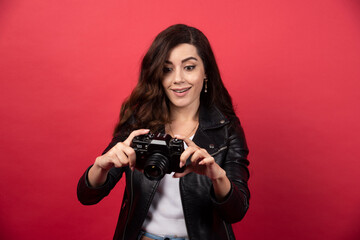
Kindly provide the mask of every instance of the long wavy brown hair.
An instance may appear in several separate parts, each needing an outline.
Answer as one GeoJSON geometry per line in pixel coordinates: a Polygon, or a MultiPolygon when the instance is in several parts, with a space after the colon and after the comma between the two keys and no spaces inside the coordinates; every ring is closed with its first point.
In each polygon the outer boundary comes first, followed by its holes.
{"type": "Polygon", "coordinates": [[[158,34],[144,57],[142,61],[140,74],[138,82],[131,94],[122,104],[120,114],[120,119],[114,130],[114,135],[117,135],[126,126],[126,132],[141,128],[147,128],[155,132],[162,128],[165,124],[170,122],[170,117],[169,102],[162,85],[162,80],[164,76],[164,65],[169,56],[170,51],[179,44],[186,43],[191,44],[196,47],[198,55],[200,56],[204,64],[205,73],[208,79],[207,86],[207,92],[202,91],[200,97],[200,104],[207,106],[215,105],[226,116],[231,119],[236,118],[231,98],[222,81],[215,57],[209,42],[205,35],[199,29],[182,24],[177,24],[169,27],[158,34]]]}

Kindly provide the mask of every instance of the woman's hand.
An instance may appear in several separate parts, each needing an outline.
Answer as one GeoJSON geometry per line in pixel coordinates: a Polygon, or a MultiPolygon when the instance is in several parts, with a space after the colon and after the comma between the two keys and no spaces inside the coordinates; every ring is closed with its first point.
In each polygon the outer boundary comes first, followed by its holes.
{"type": "Polygon", "coordinates": [[[179,139],[183,140],[187,144],[188,148],[184,151],[180,157],[180,167],[184,166],[187,160],[191,155],[191,164],[187,165],[183,173],[176,173],[173,177],[182,177],[191,172],[194,172],[198,174],[204,175],[208,177],[212,180],[215,180],[222,177],[226,176],[225,170],[220,167],[215,161],[213,157],[204,149],[199,147],[191,140],[182,136],[175,136],[179,139]]]}
{"type": "Polygon", "coordinates": [[[130,145],[134,137],[148,133],[150,129],[140,129],[132,132],[124,142],[120,142],[118,143],[106,153],[104,155],[97,157],[94,164],[89,171],[88,180],[89,178],[89,183],[93,186],[100,186],[105,183],[107,176],[108,172],[113,166],[118,168],[128,166],[134,171],[136,160],[136,154],[134,150],[130,145]]]}
{"type": "Polygon", "coordinates": [[[206,150],[199,147],[191,140],[182,136],[175,136],[179,139],[183,140],[189,147],[184,151],[180,157],[180,168],[186,164],[186,160],[191,156],[191,164],[187,165],[183,173],[175,173],[173,177],[182,177],[191,172],[207,176],[212,182],[215,196],[218,201],[223,201],[231,189],[231,184],[229,180],[226,175],[226,171],[219,166],[215,161],[215,160],[206,150]]]}
{"type": "Polygon", "coordinates": [[[110,170],[113,166],[118,168],[128,166],[133,170],[134,170],[136,159],[136,154],[134,150],[130,145],[134,137],[148,133],[150,131],[147,129],[140,129],[132,132],[124,142],[119,142],[105,154],[97,158],[94,165],[95,165],[105,170],[110,170]]]}

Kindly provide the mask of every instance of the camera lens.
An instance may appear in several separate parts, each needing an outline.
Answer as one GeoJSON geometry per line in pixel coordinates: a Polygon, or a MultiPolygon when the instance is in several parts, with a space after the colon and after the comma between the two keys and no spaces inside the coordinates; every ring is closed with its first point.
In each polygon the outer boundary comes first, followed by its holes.
{"type": "Polygon", "coordinates": [[[144,166],[144,173],[147,178],[151,180],[161,180],[168,170],[169,166],[169,162],[168,158],[163,155],[159,153],[155,153],[148,157],[148,158],[144,166]]]}

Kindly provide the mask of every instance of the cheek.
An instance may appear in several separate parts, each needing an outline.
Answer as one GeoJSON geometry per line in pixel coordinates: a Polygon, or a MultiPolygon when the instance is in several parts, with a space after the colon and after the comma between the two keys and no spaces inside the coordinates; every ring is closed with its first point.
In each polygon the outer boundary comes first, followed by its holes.
{"type": "Polygon", "coordinates": [[[201,90],[203,86],[204,81],[203,78],[199,77],[201,78],[197,78],[195,82],[194,80],[194,86],[195,84],[196,88],[201,90]]]}
{"type": "Polygon", "coordinates": [[[166,78],[162,80],[162,85],[165,91],[168,89],[169,86],[169,82],[166,78]]]}
{"type": "Polygon", "coordinates": [[[162,84],[163,90],[165,94],[169,99],[170,96],[169,89],[170,85],[169,81],[166,81],[166,79],[162,81],[162,84]]]}

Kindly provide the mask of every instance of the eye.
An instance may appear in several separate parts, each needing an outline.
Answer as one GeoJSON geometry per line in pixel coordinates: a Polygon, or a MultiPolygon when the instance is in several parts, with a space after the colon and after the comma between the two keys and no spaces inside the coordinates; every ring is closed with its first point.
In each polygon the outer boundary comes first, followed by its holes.
{"type": "Polygon", "coordinates": [[[185,66],[185,70],[189,71],[193,71],[191,70],[195,69],[196,66],[194,65],[187,65],[189,66],[185,66]]]}
{"type": "Polygon", "coordinates": [[[168,73],[172,71],[173,70],[169,67],[164,67],[163,69],[163,73],[168,73]]]}

